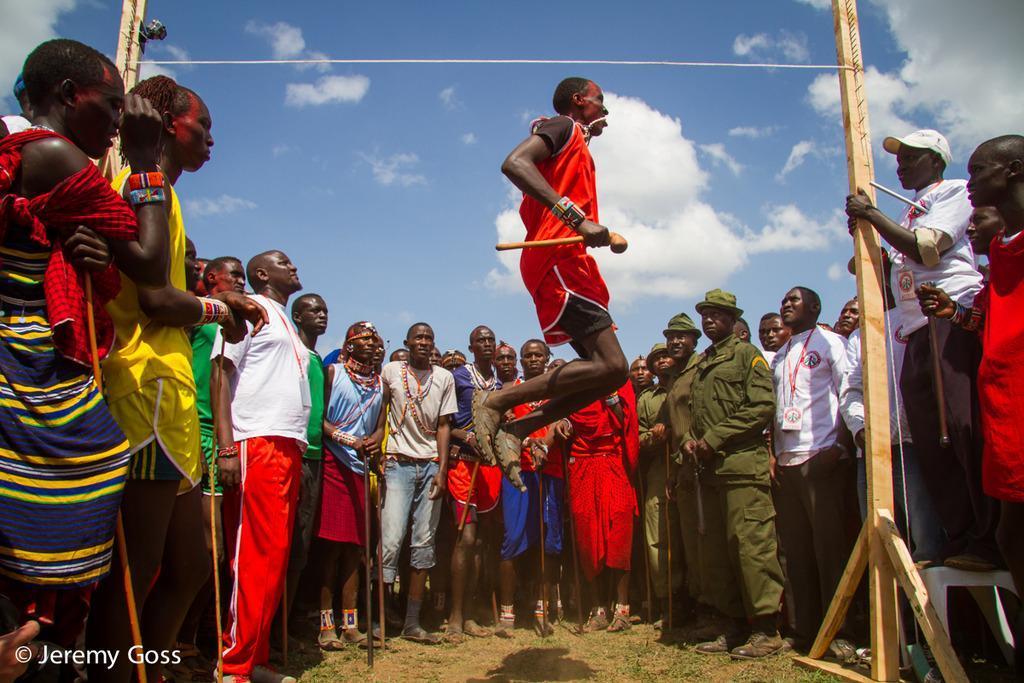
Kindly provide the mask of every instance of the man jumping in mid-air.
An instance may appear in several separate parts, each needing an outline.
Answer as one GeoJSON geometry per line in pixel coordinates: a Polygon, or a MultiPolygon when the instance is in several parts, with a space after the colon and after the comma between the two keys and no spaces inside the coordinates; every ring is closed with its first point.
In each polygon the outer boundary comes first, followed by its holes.
{"type": "Polygon", "coordinates": [[[600,135],[607,123],[602,88],[585,78],[565,78],[555,89],[552,103],[558,115],[535,122],[530,135],[511,152],[502,165],[502,172],[525,194],[519,211],[527,230],[527,241],[583,235],[585,244],[523,250],[520,264],[523,280],[535,303],[545,339],[551,346],[570,342],[581,358],[530,380],[495,392],[479,391],[474,398],[473,411],[477,438],[486,459],[500,463],[510,482],[525,491],[519,475],[522,439],[537,429],[550,424],[615,391],[626,381],[628,366],[613,329],[613,322],[607,310],[609,294],[594,260],[585,250],[610,244],[609,230],[598,222],[595,167],[587,145],[591,137],[600,135]],[[547,400],[527,415],[501,425],[502,414],[518,405],[547,400]]]}

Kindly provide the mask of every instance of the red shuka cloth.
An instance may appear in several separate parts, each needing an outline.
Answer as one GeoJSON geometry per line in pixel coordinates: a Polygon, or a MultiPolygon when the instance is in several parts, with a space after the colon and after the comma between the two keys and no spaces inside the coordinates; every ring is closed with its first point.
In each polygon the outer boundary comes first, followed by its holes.
{"type": "MultiPolygon", "coordinates": [[[[32,240],[45,247],[53,247],[44,278],[48,317],[56,347],[64,356],[85,366],[92,364],[86,319],[86,303],[82,276],[71,265],[63,249],[63,231],[84,225],[108,240],[137,240],[138,228],[135,212],[111,187],[93,164],[66,178],[49,192],[30,199],[9,193],[10,187],[20,172],[22,147],[30,142],[53,137],[67,139],[51,131],[34,129],[0,138],[0,241],[9,225],[20,225],[27,229],[32,240]]],[[[93,305],[99,358],[105,358],[115,340],[113,324],[104,307],[120,291],[120,276],[117,268],[112,264],[100,272],[91,274],[93,286],[93,305]]]]}
{"type": "MultiPolygon", "coordinates": [[[[609,293],[595,261],[587,252],[583,243],[556,247],[523,249],[520,261],[522,279],[535,302],[541,327],[545,330],[560,317],[566,294],[570,292],[608,309],[609,293]],[[552,281],[546,278],[557,265],[559,270],[558,286],[566,291],[557,296],[544,296],[543,287],[552,285],[552,281]]],[[[571,138],[557,154],[537,164],[540,173],[559,196],[568,196],[590,221],[599,222],[597,198],[595,166],[580,125],[575,123],[571,138]]],[[[525,194],[519,212],[527,231],[526,240],[531,241],[576,236],[577,233],[556,218],[544,205],[525,194]]],[[[548,338],[549,343],[565,343],[567,337],[548,338]]]]}
{"type": "Polygon", "coordinates": [[[1001,234],[992,241],[989,252],[990,280],[974,304],[987,308],[983,330],[983,354],[978,373],[978,388],[984,436],[983,467],[983,487],[986,494],[998,499],[1014,502],[1024,502],[1024,317],[1021,313],[1024,309],[1024,239],[1019,237],[1004,245],[1001,234]]]}
{"type": "Polygon", "coordinates": [[[574,521],[582,572],[592,581],[605,567],[628,571],[630,567],[634,518],[637,513],[637,501],[630,477],[635,468],[639,451],[638,438],[638,425],[633,388],[628,381],[618,392],[623,415],[621,420],[602,398],[569,417],[574,429],[574,438],[569,453],[568,475],[569,509],[574,521]]]}

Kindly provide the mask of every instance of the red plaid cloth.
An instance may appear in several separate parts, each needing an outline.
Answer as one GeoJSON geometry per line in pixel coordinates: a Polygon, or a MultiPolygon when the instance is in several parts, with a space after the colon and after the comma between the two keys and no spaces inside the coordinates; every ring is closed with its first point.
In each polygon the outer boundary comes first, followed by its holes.
{"type": "MultiPolygon", "coordinates": [[[[60,135],[50,131],[34,129],[0,138],[0,241],[5,237],[7,226],[15,224],[28,228],[30,239],[44,247],[53,247],[44,278],[44,284],[49,320],[56,348],[66,357],[85,366],[92,364],[86,319],[86,303],[82,276],[72,267],[63,249],[64,232],[83,224],[109,240],[137,240],[138,228],[135,212],[111,187],[92,163],[64,180],[49,192],[30,199],[8,193],[20,170],[22,146],[31,142],[60,135]]],[[[98,352],[101,359],[109,353],[115,337],[113,324],[104,307],[120,290],[119,270],[112,264],[101,272],[92,274],[94,315],[96,327],[98,352]]]]}

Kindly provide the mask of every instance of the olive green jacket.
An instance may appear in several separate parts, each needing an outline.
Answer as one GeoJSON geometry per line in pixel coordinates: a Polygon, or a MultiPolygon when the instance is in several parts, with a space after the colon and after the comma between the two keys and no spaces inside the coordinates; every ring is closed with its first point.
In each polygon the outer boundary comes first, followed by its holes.
{"type": "Polygon", "coordinates": [[[665,443],[644,446],[649,433],[656,424],[665,424],[668,428],[668,420],[665,406],[667,394],[666,388],[659,383],[644,390],[637,399],[637,410],[639,426],[640,456],[640,466],[643,471],[655,457],[664,455],[665,443]]]}
{"type": "Polygon", "coordinates": [[[705,463],[705,468],[712,466],[715,473],[724,477],[739,478],[765,484],[769,481],[769,456],[764,434],[775,415],[775,398],[771,372],[765,359],[754,346],[731,335],[706,350],[695,370],[690,397],[691,424],[688,438],[702,439],[717,453],[713,463],[705,463]]]}

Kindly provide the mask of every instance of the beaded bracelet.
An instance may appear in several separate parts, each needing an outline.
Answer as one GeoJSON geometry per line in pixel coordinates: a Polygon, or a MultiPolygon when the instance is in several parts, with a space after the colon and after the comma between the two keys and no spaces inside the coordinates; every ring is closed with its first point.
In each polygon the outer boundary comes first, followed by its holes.
{"type": "Polygon", "coordinates": [[[578,230],[579,227],[586,218],[582,211],[566,196],[565,196],[552,206],[551,211],[560,221],[574,230],[578,230]]]}
{"type": "Polygon", "coordinates": [[[225,303],[219,300],[206,297],[197,297],[202,306],[202,312],[200,318],[196,324],[201,325],[211,323],[220,323],[228,320],[231,316],[231,310],[225,303]]]}
{"type": "Polygon", "coordinates": [[[130,175],[128,179],[129,190],[137,190],[147,188],[164,188],[164,177],[162,173],[158,172],[146,172],[144,173],[135,173],[130,175]]]}
{"type": "Polygon", "coordinates": [[[239,449],[237,445],[233,445],[218,449],[217,454],[219,458],[223,458],[228,459],[238,457],[239,453],[239,449]]]}
{"type": "Polygon", "coordinates": [[[332,440],[341,445],[352,447],[356,444],[357,440],[354,436],[343,432],[340,427],[332,431],[331,438],[332,440]]]}
{"type": "Polygon", "coordinates": [[[147,188],[133,189],[129,191],[129,201],[132,206],[138,206],[153,203],[162,203],[166,201],[165,190],[161,187],[145,187],[147,188]]]}
{"type": "Polygon", "coordinates": [[[965,307],[964,305],[954,302],[955,309],[953,315],[950,319],[951,323],[958,326],[967,331],[975,331],[981,327],[984,317],[983,310],[975,307],[965,307]]]}

